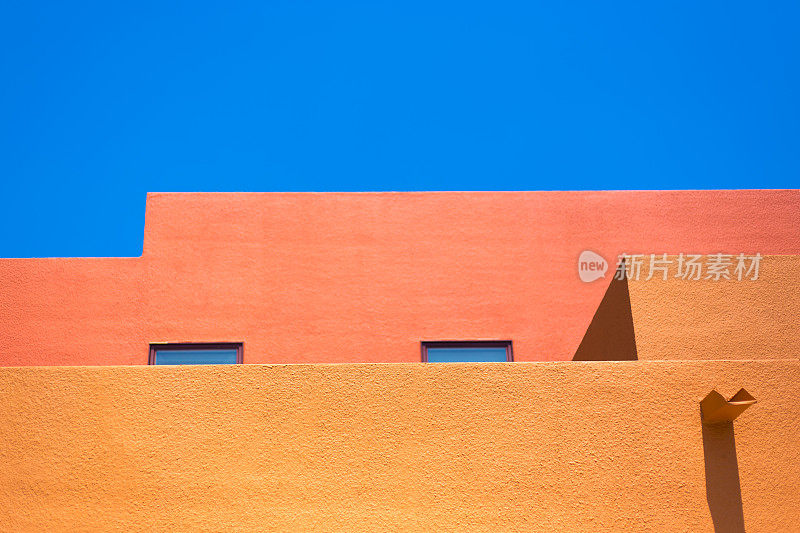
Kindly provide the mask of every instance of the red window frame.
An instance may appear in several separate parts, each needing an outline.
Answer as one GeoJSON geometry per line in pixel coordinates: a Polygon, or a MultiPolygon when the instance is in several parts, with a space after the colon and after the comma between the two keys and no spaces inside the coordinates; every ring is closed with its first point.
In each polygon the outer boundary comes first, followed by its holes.
{"type": "Polygon", "coordinates": [[[155,365],[156,355],[156,350],[169,351],[178,351],[190,349],[237,349],[237,359],[236,364],[243,364],[243,342],[237,342],[213,343],[201,342],[195,343],[150,343],[148,365],[155,365]]]}
{"type": "Polygon", "coordinates": [[[421,358],[422,362],[428,362],[428,348],[487,348],[485,347],[495,348],[504,347],[506,350],[506,362],[513,362],[513,349],[511,340],[503,340],[499,341],[421,341],[421,358]]]}

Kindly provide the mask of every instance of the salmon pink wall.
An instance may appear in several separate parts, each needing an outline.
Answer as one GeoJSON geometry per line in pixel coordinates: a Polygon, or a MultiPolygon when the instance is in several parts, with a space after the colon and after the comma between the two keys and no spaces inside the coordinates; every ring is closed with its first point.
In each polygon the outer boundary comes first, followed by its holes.
{"type": "Polygon", "coordinates": [[[89,365],[142,363],[140,355],[144,340],[142,324],[142,258],[48,258],[44,259],[0,259],[0,363],[5,366],[34,365],[89,365]]]}
{"type": "Polygon", "coordinates": [[[420,340],[512,339],[516,361],[571,360],[612,277],[586,284],[578,280],[576,262],[581,250],[592,249],[613,262],[618,253],[661,252],[800,254],[797,221],[800,217],[799,191],[630,191],[624,192],[244,193],[157,193],[148,195],[143,255],[139,258],[0,259],[0,365],[147,364],[149,342],[244,341],[244,363],[281,362],[367,362],[418,361],[420,340]]]}

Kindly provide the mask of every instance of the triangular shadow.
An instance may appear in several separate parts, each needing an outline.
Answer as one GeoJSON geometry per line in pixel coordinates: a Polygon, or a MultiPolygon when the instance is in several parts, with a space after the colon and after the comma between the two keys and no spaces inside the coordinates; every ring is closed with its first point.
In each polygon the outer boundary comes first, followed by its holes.
{"type": "Polygon", "coordinates": [[[638,360],[627,276],[623,274],[622,279],[613,278],[574,356],[572,361],[611,361],[638,360]]]}

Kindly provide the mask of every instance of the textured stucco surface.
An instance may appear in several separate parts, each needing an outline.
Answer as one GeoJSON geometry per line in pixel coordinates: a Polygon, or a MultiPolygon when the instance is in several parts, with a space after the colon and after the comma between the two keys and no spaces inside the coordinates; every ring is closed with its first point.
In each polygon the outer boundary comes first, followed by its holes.
{"type": "Polygon", "coordinates": [[[0,531],[175,531],[179,530],[370,531],[715,531],[729,531],[768,532],[797,531],[800,514],[800,361],[663,361],[424,365],[413,364],[162,367],[0,368],[0,531]],[[735,437],[702,430],[698,402],[714,387],[727,397],[743,386],[759,400],[735,422],[735,437]]]}
{"type": "Polygon", "coordinates": [[[421,340],[513,339],[516,361],[572,359],[611,280],[582,283],[577,276],[577,259],[582,250],[595,250],[612,263],[618,253],[729,253],[799,254],[800,191],[750,191],[501,192],[385,193],[294,193],[148,194],[143,256],[138,258],[36,259],[0,259],[0,365],[67,365],[146,364],[149,342],[243,341],[245,363],[419,361],[421,340]]]}
{"type": "Polygon", "coordinates": [[[142,359],[141,352],[145,345],[142,308],[142,260],[138,258],[48,258],[44,259],[0,259],[0,365],[65,365],[130,364],[135,359],[142,359]]]}
{"type": "Polygon", "coordinates": [[[628,280],[638,359],[758,359],[799,358],[800,352],[800,256],[764,256],[758,279],[738,281],[735,277],[729,280],[683,280],[672,277],[665,281],[657,277],[645,282],[643,277],[638,281],[628,280]]]}

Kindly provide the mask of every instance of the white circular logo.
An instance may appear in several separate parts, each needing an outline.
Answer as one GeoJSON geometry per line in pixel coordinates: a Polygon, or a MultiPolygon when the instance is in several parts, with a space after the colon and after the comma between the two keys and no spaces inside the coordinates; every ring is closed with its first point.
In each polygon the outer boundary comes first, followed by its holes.
{"type": "Polygon", "coordinates": [[[580,255],[578,261],[578,273],[581,281],[588,283],[604,277],[608,269],[608,263],[601,255],[589,250],[585,250],[580,255]]]}

